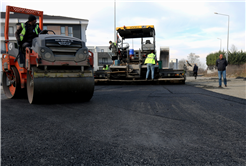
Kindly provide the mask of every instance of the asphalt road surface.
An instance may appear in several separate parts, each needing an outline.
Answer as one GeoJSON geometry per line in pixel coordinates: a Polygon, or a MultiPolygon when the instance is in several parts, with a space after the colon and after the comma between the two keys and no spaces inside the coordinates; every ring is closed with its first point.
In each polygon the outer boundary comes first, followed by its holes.
{"type": "Polygon", "coordinates": [[[90,102],[82,103],[61,102],[49,104],[30,105],[26,99],[6,99],[2,92],[1,107],[1,156],[2,166],[11,165],[22,166],[53,165],[147,165],[246,165],[246,100],[209,91],[204,89],[186,85],[109,85],[107,86],[95,86],[94,96],[90,102]]]}

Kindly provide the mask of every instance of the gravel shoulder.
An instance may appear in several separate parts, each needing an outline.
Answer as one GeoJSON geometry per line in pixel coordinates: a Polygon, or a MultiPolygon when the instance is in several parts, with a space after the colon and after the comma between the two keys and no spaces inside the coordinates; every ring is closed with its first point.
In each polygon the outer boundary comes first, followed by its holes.
{"type": "Polygon", "coordinates": [[[226,88],[222,82],[222,88],[219,88],[218,77],[197,77],[197,79],[196,79],[193,77],[187,77],[186,81],[186,85],[188,85],[201,88],[214,92],[239,98],[246,99],[246,80],[243,78],[227,78],[227,86],[226,88]]]}

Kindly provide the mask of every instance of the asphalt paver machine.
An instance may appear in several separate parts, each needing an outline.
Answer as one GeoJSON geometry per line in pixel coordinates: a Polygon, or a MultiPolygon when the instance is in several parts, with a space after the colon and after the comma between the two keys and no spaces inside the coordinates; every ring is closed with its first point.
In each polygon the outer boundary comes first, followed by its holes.
{"type": "Polygon", "coordinates": [[[38,37],[33,39],[31,47],[27,47],[24,51],[25,57],[25,61],[22,63],[18,57],[20,49],[16,41],[10,41],[8,37],[9,23],[9,16],[10,12],[14,12],[26,14],[32,14],[39,17],[39,26],[41,30],[43,29],[43,12],[39,11],[22,8],[11,6],[6,6],[5,31],[5,36],[6,52],[2,56],[2,72],[3,70],[2,81],[3,88],[5,95],[9,98],[16,98],[27,95],[30,104],[32,103],[41,102],[46,99],[52,101],[59,99],[75,99],[81,101],[88,101],[92,98],[94,91],[94,77],[92,68],[93,64],[92,59],[94,58],[89,56],[89,53],[84,41],[77,38],[59,35],[57,35],[51,30],[41,31],[38,37]]]}
{"type": "MultiPolygon", "coordinates": [[[[147,66],[144,62],[148,54],[152,52],[156,54],[156,50],[155,31],[154,25],[142,25],[140,26],[129,26],[117,27],[116,30],[118,34],[122,39],[120,43],[117,43],[117,52],[113,53],[112,59],[116,62],[108,68],[111,70],[106,71],[101,70],[95,72],[95,82],[102,81],[115,81],[119,80],[120,81],[129,80],[133,82],[136,81],[145,81],[147,66]],[[140,49],[130,49],[129,44],[130,43],[126,43],[126,39],[141,39],[140,49]],[[107,77],[102,77],[103,74],[107,77]]],[[[160,64],[155,64],[155,77],[154,81],[173,81],[175,80],[183,83],[185,82],[185,78],[183,70],[174,70],[169,68],[165,68],[166,62],[168,65],[169,58],[166,58],[167,56],[169,57],[169,49],[166,51],[161,48],[160,53],[160,60],[161,58],[160,64]]],[[[151,72],[148,77],[151,78],[151,72]]]]}

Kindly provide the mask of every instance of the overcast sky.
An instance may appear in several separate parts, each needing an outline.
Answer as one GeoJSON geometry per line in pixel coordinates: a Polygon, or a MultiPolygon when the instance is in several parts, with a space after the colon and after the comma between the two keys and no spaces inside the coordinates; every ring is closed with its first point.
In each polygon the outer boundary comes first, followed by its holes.
{"type": "MultiPolygon", "coordinates": [[[[209,53],[217,51],[220,49],[220,40],[216,38],[222,38],[222,49],[227,50],[227,45],[228,16],[214,14],[214,12],[230,15],[229,48],[230,50],[232,43],[239,49],[245,51],[245,0],[231,1],[222,1],[218,0],[214,1],[174,1],[137,1],[139,0],[131,1],[124,1],[116,0],[116,27],[139,25],[155,25],[157,50],[159,50],[161,45],[170,47],[170,58],[186,59],[190,52],[200,56],[201,63],[206,63],[206,57],[209,53]]],[[[27,0],[25,1],[1,0],[1,11],[6,11],[6,5],[8,5],[20,7],[44,11],[44,14],[50,15],[63,16],[85,19],[89,19],[89,22],[86,33],[88,46],[103,46],[108,45],[109,40],[113,40],[114,22],[114,0],[104,1],[86,1],[82,0],[78,1],[68,0],[45,0],[41,1],[27,0]]],[[[134,40],[134,50],[139,48],[140,41],[134,40]]]]}

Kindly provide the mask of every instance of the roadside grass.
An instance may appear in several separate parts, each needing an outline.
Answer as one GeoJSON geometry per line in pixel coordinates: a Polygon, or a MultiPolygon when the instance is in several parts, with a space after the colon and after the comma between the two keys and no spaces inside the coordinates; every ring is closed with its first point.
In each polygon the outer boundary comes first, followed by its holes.
{"type": "MultiPolygon", "coordinates": [[[[226,70],[226,74],[228,78],[246,77],[246,64],[242,65],[229,65],[226,70]]],[[[198,74],[203,74],[204,77],[218,77],[218,73],[217,72],[211,73],[208,74],[207,71],[205,71],[201,73],[198,74]]]]}

